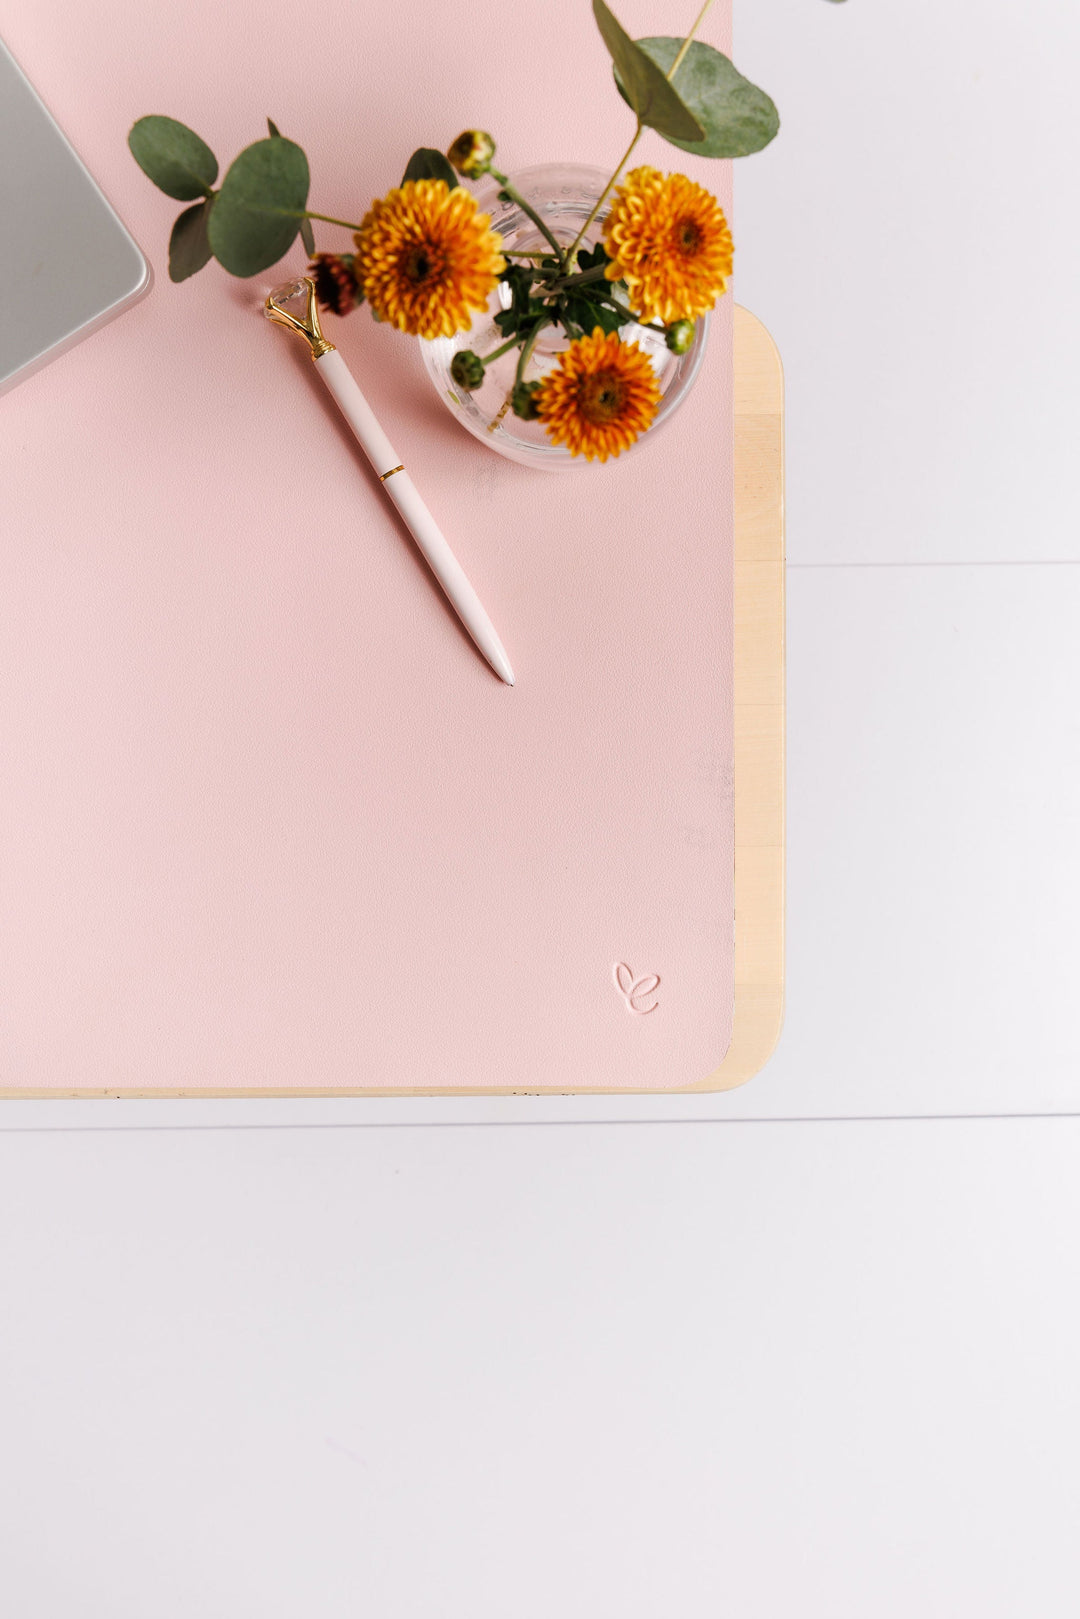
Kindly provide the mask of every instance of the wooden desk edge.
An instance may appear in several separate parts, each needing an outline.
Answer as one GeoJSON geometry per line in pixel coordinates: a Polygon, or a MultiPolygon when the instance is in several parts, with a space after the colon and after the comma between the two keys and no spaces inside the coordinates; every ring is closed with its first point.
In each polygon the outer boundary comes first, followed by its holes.
{"type": "Polygon", "coordinates": [[[733,1031],[728,1052],[716,1071],[687,1091],[728,1090],[746,1082],[762,1068],[776,1046],[782,1028],[784,999],[785,617],[783,374],[779,353],[768,331],[754,315],[735,307],[735,647],[735,930],[736,986],[733,1031]]]}
{"type": "Polygon", "coordinates": [[[336,1087],[128,1089],[0,1089],[1,1099],[321,1097],[680,1094],[724,1090],[743,1084],[761,1069],[776,1045],[782,1024],[784,988],[784,529],[783,498],[783,376],[779,353],[764,325],[738,305],[734,312],[735,627],[734,632],[735,801],[735,943],[736,981],[733,1030],[729,1050],[717,1069],[698,1083],[664,1092],[602,1087],[483,1087],[340,1088],[336,1087]]]}

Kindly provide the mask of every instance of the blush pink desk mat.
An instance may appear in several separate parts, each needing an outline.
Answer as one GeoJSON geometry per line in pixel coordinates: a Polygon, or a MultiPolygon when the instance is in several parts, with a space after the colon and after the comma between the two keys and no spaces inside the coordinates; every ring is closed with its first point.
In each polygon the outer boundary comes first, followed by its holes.
{"type": "MultiPolygon", "coordinates": [[[[163,111],[192,124],[226,162],[273,118],[311,157],[313,207],[348,219],[396,182],[413,147],[446,144],[467,124],[490,128],[510,171],[550,159],[614,164],[631,132],[586,0],[554,0],[520,13],[499,0],[291,3],[2,0],[0,31],[154,265],[157,284],[144,302],[0,400],[4,516],[0,556],[0,1088],[675,1088],[704,1080],[726,1054],[733,1016],[731,293],[714,319],[703,373],[678,418],[627,460],[554,477],[510,464],[471,440],[435,399],[414,341],[376,325],[365,310],[329,327],[479,590],[516,666],[517,688],[503,688],[472,649],[294,342],[258,317],[265,287],[304,266],[300,247],[258,283],[235,282],[215,265],[179,288],[167,282],[165,243],[177,210],[138,173],[124,142],[135,116],[163,111]],[[617,962],[661,983],[632,1010],[613,978],[617,962]]],[[[697,0],[621,0],[618,14],[633,34],[676,33],[691,22],[697,0]]],[[[730,206],[730,166],[691,159],[647,134],[640,159],[691,173],[730,206]]],[[[703,36],[725,48],[729,17],[718,4],[703,36]]],[[[319,246],[347,241],[323,225],[319,246]]]]}

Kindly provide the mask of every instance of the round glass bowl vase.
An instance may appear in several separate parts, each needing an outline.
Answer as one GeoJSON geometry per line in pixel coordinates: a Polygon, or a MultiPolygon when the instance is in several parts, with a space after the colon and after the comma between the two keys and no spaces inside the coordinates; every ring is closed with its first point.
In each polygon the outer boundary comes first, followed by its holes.
{"type": "MultiPolygon", "coordinates": [[[[558,471],[589,463],[548,440],[542,422],[519,419],[508,406],[514,382],[520,350],[513,348],[486,368],[483,386],[469,394],[452,380],[451,365],[457,351],[468,348],[482,356],[498,348],[504,340],[492,318],[510,304],[510,291],[500,282],[485,314],[475,317],[472,328],[451,338],[419,339],[429,377],[446,407],[479,441],[506,457],[524,465],[558,471]]],[[[557,241],[567,246],[574,241],[610,177],[605,171],[580,165],[542,165],[509,176],[511,184],[545,222],[557,241]]],[[[652,436],[670,419],[694,382],[705,351],[708,316],[697,320],[693,345],[681,357],[668,351],[663,334],[632,323],[620,328],[621,340],[634,341],[648,354],[658,376],[662,396],[654,423],[627,453],[652,436]]],[[[488,212],[507,249],[542,250],[549,246],[539,229],[515,201],[500,199],[501,186],[489,176],[475,194],[482,210],[488,212]]],[[[553,368],[569,341],[563,329],[554,326],[540,334],[525,373],[525,381],[538,380],[553,368]]],[[[605,202],[581,244],[592,248],[599,239],[609,204],[605,202]]]]}

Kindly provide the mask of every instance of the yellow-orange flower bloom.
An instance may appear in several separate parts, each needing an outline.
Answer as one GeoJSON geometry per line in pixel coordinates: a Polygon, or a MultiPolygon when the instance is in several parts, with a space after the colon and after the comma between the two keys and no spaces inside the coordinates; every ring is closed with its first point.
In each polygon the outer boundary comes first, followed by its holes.
{"type": "Polygon", "coordinates": [[[625,450],[652,424],[660,399],[659,381],[649,358],[636,343],[620,342],[617,332],[605,335],[599,327],[589,336],[576,340],[560,354],[556,368],[542,379],[534,397],[537,412],[552,442],[565,445],[572,454],[602,461],[625,450]]]}
{"type": "Polygon", "coordinates": [[[679,173],[666,176],[645,165],[630,172],[616,191],[613,205],[604,226],[605,245],[611,261],[605,273],[611,281],[626,281],[631,307],[646,321],[658,321],[665,325],[684,319],[694,320],[710,309],[726,288],[733,264],[733,242],[725,215],[712,195],[679,173]]]}
{"type": "Polygon", "coordinates": [[[473,312],[484,309],[506,263],[501,254],[501,237],[490,228],[490,216],[479,212],[473,195],[459,185],[451,189],[444,180],[409,180],[372,205],[355,236],[355,271],[365,297],[378,317],[401,330],[426,338],[448,336],[471,327],[473,312]]]}

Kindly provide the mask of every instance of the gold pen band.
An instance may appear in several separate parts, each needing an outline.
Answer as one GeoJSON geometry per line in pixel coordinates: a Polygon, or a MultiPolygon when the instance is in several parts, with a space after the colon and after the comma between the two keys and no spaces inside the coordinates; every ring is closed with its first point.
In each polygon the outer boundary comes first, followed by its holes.
{"type": "Polygon", "coordinates": [[[404,464],[400,464],[380,475],[380,481],[384,482],[396,473],[404,470],[404,464]]]}

